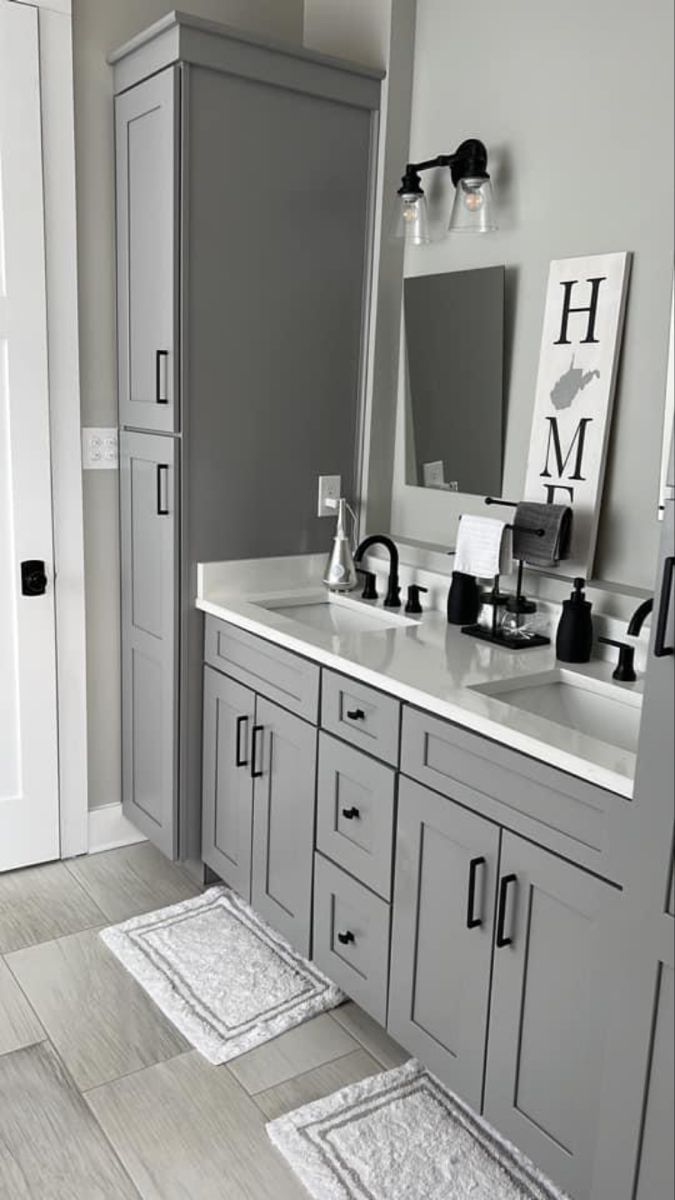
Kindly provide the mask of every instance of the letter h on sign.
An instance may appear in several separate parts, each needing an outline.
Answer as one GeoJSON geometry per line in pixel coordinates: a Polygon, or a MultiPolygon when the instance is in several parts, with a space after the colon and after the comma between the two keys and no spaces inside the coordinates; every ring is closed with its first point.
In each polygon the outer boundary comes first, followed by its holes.
{"type": "Polygon", "coordinates": [[[597,343],[599,339],[595,338],[595,329],[600,285],[606,280],[607,276],[598,276],[587,279],[587,283],[591,285],[591,296],[589,305],[572,307],[571,302],[573,288],[578,284],[580,280],[565,280],[560,282],[563,289],[563,302],[561,324],[559,336],[554,344],[559,345],[571,344],[567,335],[569,318],[570,314],[588,313],[586,336],[580,340],[582,344],[597,343]]]}

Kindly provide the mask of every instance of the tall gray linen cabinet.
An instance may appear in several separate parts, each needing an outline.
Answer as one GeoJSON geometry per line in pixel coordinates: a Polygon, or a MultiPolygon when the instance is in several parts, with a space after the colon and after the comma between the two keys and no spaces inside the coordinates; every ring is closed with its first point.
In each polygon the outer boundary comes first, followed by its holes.
{"type": "Polygon", "coordinates": [[[330,528],[315,516],[318,474],[341,474],[346,494],[357,496],[381,73],[279,43],[265,42],[207,21],[173,12],[112,55],[115,101],[122,607],[123,804],[126,814],[164,853],[194,865],[200,860],[200,789],[202,620],[195,607],[197,562],[313,552],[325,547],[330,528]]]}

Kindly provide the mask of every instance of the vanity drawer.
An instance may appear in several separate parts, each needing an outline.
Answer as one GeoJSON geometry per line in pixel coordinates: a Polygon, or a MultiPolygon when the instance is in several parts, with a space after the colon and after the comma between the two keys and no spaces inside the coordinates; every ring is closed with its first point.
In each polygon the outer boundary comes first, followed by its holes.
{"type": "Polygon", "coordinates": [[[317,849],[387,900],[391,898],[396,779],[396,770],[321,732],[319,742],[319,755],[317,809],[317,849]]]}
{"type": "Polygon", "coordinates": [[[394,765],[398,763],[400,717],[400,705],[399,701],[363,684],[328,670],[324,670],[322,694],[322,726],[330,732],[350,742],[369,753],[394,765]]]}
{"type": "Polygon", "coordinates": [[[482,736],[407,706],[404,710],[401,744],[401,771],[413,779],[610,879],[618,879],[618,859],[614,843],[627,800],[482,736]]]}
{"type": "Polygon", "coordinates": [[[386,1024],[388,981],[390,924],[390,906],[320,855],[315,854],[314,930],[314,960],[319,967],[380,1024],[386,1024]]]}
{"type": "Polygon", "coordinates": [[[217,618],[208,615],[205,620],[205,662],[290,711],[316,724],[318,720],[320,669],[317,665],[287,650],[217,618]]]}

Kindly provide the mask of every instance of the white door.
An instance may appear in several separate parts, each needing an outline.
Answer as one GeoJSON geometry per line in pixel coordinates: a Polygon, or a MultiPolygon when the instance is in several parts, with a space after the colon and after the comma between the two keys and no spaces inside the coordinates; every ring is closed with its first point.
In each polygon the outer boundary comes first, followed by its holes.
{"type": "Polygon", "coordinates": [[[46,322],[45,272],[37,9],[31,6],[0,0],[0,871],[59,857],[59,816],[57,756],[55,634],[46,322]],[[32,579],[22,586],[22,562],[43,561],[48,584],[41,595],[39,568],[32,572],[32,579]]]}

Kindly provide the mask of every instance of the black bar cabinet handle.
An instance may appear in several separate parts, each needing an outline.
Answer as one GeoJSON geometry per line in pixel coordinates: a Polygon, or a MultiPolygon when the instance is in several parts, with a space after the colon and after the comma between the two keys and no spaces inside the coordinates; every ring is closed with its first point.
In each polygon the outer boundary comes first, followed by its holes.
{"type": "Polygon", "coordinates": [[[505,935],[505,927],[508,896],[508,892],[510,885],[518,883],[516,874],[510,874],[503,877],[500,884],[498,925],[496,939],[496,944],[498,948],[503,948],[512,944],[513,938],[505,935]]]}
{"type": "Polygon", "coordinates": [[[344,933],[338,932],[337,935],[337,940],[343,945],[347,945],[355,942],[355,938],[353,933],[350,931],[344,933]]]}
{"type": "Polygon", "coordinates": [[[168,479],[168,465],[164,464],[157,464],[156,476],[157,484],[157,515],[162,516],[169,515],[168,503],[164,502],[165,490],[165,485],[168,479]]]}
{"type": "Polygon", "coordinates": [[[674,647],[666,647],[665,640],[670,604],[675,564],[675,556],[668,556],[665,560],[662,580],[660,600],[654,644],[654,657],[663,657],[673,655],[674,647]]]}
{"type": "Polygon", "coordinates": [[[355,807],[352,807],[348,809],[342,809],[342,815],[345,819],[350,820],[358,819],[360,817],[360,813],[359,809],[355,807]]]}
{"type": "Polygon", "coordinates": [[[168,351],[164,350],[156,350],[155,374],[156,394],[155,398],[157,404],[168,404],[168,395],[162,395],[161,382],[161,370],[162,358],[168,363],[168,351]]]}
{"type": "Polygon", "coordinates": [[[351,710],[347,710],[346,714],[349,719],[354,720],[365,720],[365,713],[362,709],[358,708],[351,710]]]}
{"type": "Polygon", "coordinates": [[[251,757],[251,778],[255,779],[263,776],[263,769],[256,766],[257,758],[258,736],[264,731],[264,725],[253,725],[252,734],[251,757]]]}
{"type": "Polygon", "coordinates": [[[466,928],[470,930],[482,926],[483,922],[482,916],[475,916],[476,888],[476,879],[479,868],[485,866],[486,860],[482,855],[471,860],[469,867],[469,878],[466,928]]]}
{"type": "Polygon", "coordinates": [[[248,766],[248,760],[242,754],[241,746],[242,734],[242,730],[247,723],[249,719],[248,715],[244,714],[239,716],[236,721],[236,739],[235,760],[237,768],[248,766]]]}

